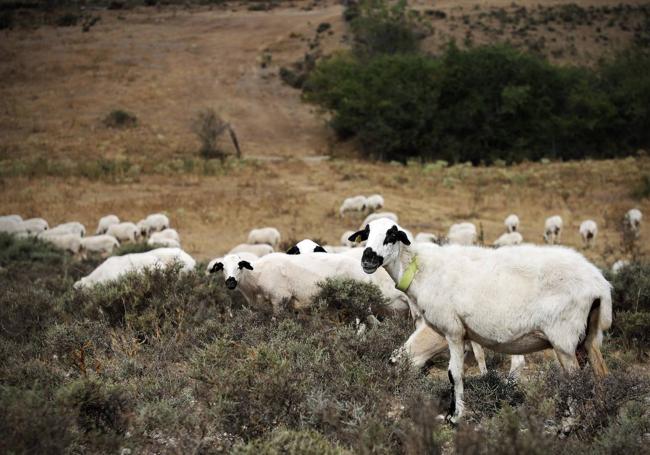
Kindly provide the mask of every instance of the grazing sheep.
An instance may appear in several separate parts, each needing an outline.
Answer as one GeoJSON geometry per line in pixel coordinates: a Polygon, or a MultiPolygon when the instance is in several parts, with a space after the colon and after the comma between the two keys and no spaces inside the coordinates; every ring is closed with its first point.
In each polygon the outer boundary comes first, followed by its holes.
{"type": "Polygon", "coordinates": [[[264,256],[273,253],[274,249],[270,245],[264,244],[239,244],[230,250],[227,254],[237,254],[245,252],[254,254],[259,257],[263,257],[264,256]]]}
{"type": "Polygon", "coordinates": [[[582,238],[583,244],[585,248],[593,246],[595,242],[598,231],[597,225],[595,221],[591,220],[584,220],[579,227],[579,231],[582,238]]]}
{"type": "Polygon", "coordinates": [[[519,245],[523,242],[523,238],[521,234],[515,231],[516,232],[504,233],[492,244],[496,247],[510,246],[519,245]]]}
{"type": "Polygon", "coordinates": [[[131,222],[120,222],[122,223],[114,224],[110,225],[107,229],[106,234],[115,237],[118,241],[123,242],[129,241],[135,243],[140,237],[141,230],[133,223],[131,222]]]}
{"type": "Polygon", "coordinates": [[[417,307],[428,325],[444,335],[449,345],[450,359],[448,374],[454,388],[454,414],[451,420],[456,421],[463,415],[463,362],[465,341],[469,339],[495,351],[513,354],[524,354],[552,347],[565,371],[578,370],[577,350],[585,349],[595,376],[602,377],[608,373],[599,348],[602,340],[602,332],[611,326],[612,314],[611,287],[598,268],[572,249],[560,247],[541,247],[530,245],[492,249],[450,245],[438,248],[423,248],[410,242],[401,228],[390,219],[375,221],[353,235],[367,241],[361,261],[364,271],[370,275],[383,265],[399,288],[403,290],[417,307]]]}
{"type": "Polygon", "coordinates": [[[366,209],[372,212],[373,212],[382,208],[383,208],[384,204],[384,200],[382,196],[378,194],[374,194],[366,198],[366,209]]]}
{"type": "Polygon", "coordinates": [[[397,223],[398,221],[398,217],[395,213],[391,212],[380,212],[374,213],[368,215],[360,225],[360,229],[363,229],[366,225],[372,221],[383,218],[387,218],[392,220],[397,223]]]}
{"type": "Polygon", "coordinates": [[[44,231],[39,236],[40,239],[53,245],[58,248],[76,255],[81,252],[82,243],[81,242],[82,238],[76,233],[55,234],[50,234],[50,231],[44,231]]]}
{"type": "Polygon", "coordinates": [[[169,238],[156,236],[155,231],[147,241],[147,244],[151,246],[167,247],[172,248],[180,248],[180,243],[176,240],[172,238],[169,238]]]}
{"type": "Polygon", "coordinates": [[[464,223],[454,224],[450,227],[447,237],[450,244],[461,245],[465,245],[467,246],[475,244],[477,237],[477,231],[475,226],[473,223],[465,222],[464,223]]]}
{"type": "Polygon", "coordinates": [[[22,221],[17,221],[14,219],[7,218],[5,219],[0,219],[0,232],[4,232],[4,233],[20,235],[21,234],[26,234],[27,232],[23,226],[22,221]]]}
{"type": "Polygon", "coordinates": [[[432,233],[420,232],[415,237],[415,242],[418,243],[437,243],[438,239],[436,235],[432,233]]]}
{"type": "MultiPolygon", "coordinates": [[[[259,257],[252,253],[242,252],[237,254],[241,260],[246,261],[253,265],[259,258],[259,257]]],[[[216,263],[220,262],[223,263],[225,255],[221,257],[218,257],[211,260],[208,264],[206,268],[205,275],[209,275],[213,273],[212,270],[216,263]]]]}
{"type": "Polygon", "coordinates": [[[75,282],[73,286],[76,289],[90,288],[98,284],[101,284],[116,280],[127,273],[134,272],[140,272],[146,268],[159,267],[163,267],[163,262],[157,257],[146,252],[144,253],[136,253],[119,256],[113,256],[108,258],[88,275],[75,282]]]}
{"type": "Polygon", "coordinates": [[[111,214],[100,218],[96,232],[97,235],[106,234],[108,227],[115,224],[119,224],[120,222],[119,218],[115,215],[111,214]]]}
{"type": "Polygon", "coordinates": [[[76,233],[83,238],[86,234],[86,228],[82,223],[75,221],[71,222],[68,222],[57,225],[54,229],[66,230],[70,233],[76,233]]]}
{"type": "Polygon", "coordinates": [[[0,216],[0,222],[11,221],[15,222],[16,223],[21,223],[23,220],[21,216],[19,215],[14,214],[10,215],[0,216]]]}
{"type": "Polygon", "coordinates": [[[35,236],[48,229],[49,225],[45,219],[39,218],[33,218],[22,221],[22,226],[29,236],[35,236]]]}
{"type": "Polygon", "coordinates": [[[546,243],[551,245],[560,243],[561,232],[563,225],[563,221],[561,217],[557,215],[545,219],[544,239],[546,243]]]}
{"type": "Polygon", "coordinates": [[[167,228],[155,234],[160,237],[172,239],[177,241],[180,242],[180,237],[178,233],[175,229],[169,228],[167,228]]]}
{"type": "Polygon", "coordinates": [[[625,227],[635,234],[636,237],[638,237],[640,233],[640,228],[642,220],[642,212],[638,209],[635,208],[628,211],[624,217],[624,221],[625,227]]]}
{"type": "Polygon", "coordinates": [[[163,262],[165,266],[175,263],[182,265],[181,271],[190,271],[194,269],[196,265],[196,261],[187,253],[181,249],[176,247],[163,247],[146,252],[149,254],[156,256],[163,262]]]}
{"type": "Polygon", "coordinates": [[[517,232],[519,229],[519,219],[517,215],[513,214],[511,214],[504,220],[504,224],[508,233],[517,232]]]}
{"type": "Polygon", "coordinates": [[[170,223],[169,219],[166,215],[159,213],[148,215],[145,219],[140,221],[137,225],[140,230],[141,236],[148,236],[152,233],[164,230],[170,227],[170,223]]]}
{"type": "Polygon", "coordinates": [[[113,249],[120,246],[119,240],[110,235],[102,234],[93,236],[85,237],[81,239],[81,245],[85,252],[98,253],[104,255],[109,255],[112,253],[113,249]]]}
{"type": "MultiPolygon", "coordinates": [[[[388,296],[395,292],[392,282],[387,286],[363,273],[357,260],[344,255],[334,254],[314,254],[288,255],[280,253],[274,253],[259,259],[254,265],[236,255],[226,255],[222,261],[214,263],[211,269],[213,273],[223,270],[226,286],[232,290],[239,287],[247,301],[270,305],[276,315],[285,303],[296,309],[302,309],[311,305],[313,296],[320,290],[317,284],[328,278],[338,277],[355,279],[365,282],[372,282],[378,285],[384,295],[388,296]]],[[[399,299],[390,301],[387,311],[403,311],[408,307],[407,298],[403,294],[399,299]]]]}
{"type": "Polygon", "coordinates": [[[341,218],[348,212],[362,212],[366,210],[366,197],[361,195],[351,197],[345,199],[340,207],[339,211],[341,218]]]}
{"type": "Polygon", "coordinates": [[[293,246],[288,250],[287,250],[286,254],[294,255],[298,254],[319,253],[326,253],[326,250],[320,245],[313,241],[309,239],[304,239],[293,246]]]}
{"type": "Polygon", "coordinates": [[[629,266],[630,265],[630,261],[626,260],[617,260],[612,266],[611,270],[613,274],[617,274],[618,273],[624,268],[629,266]]]}
{"type": "Polygon", "coordinates": [[[277,248],[280,242],[281,238],[280,232],[276,228],[270,227],[263,227],[265,228],[253,229],[249,232],[247,243],[250,244],[267,244],[271,246],[275,249],[277,248]]]}
{"type": "Polygon", "coordinates": [[[342,235],[340,241],[341,245],[343,246],[352,247],[356,245],[352,242],[350,242],[348,238],[351,237],[349,236],[355,232],[353,231],[345,231],[342,235]]]}

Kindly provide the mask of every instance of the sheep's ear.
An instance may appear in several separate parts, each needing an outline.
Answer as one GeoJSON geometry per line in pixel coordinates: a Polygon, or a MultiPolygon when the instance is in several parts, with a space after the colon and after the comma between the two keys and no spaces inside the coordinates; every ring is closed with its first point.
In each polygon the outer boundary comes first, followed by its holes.
{"type": "Polygon", "coordinates": [[[350,241],[359,243],[359,242],[368,240],[369,233],[370,229],[369,230],[369,225],[366,225],[365,229],[358,231],[351,235],[348,239],[350,241]]]}
{"type": "Polygon", "coordinates": [[[253,270],[253,268],[251,264],[247,261],[240,261],[238,264],[238,265],[240,269],[245,268],[251,270],[253,270]]]}
{"type": "Polygon", "coordinates": [[[397,239],[406,245],[410,245],[411,243],[407,235],[404,231],[398,230],[397,235],[397,239]]]}
{"type": "Polygon", "coordinates": [[[219,262],[213,265],[214,266],[210,269],[210,273],[215,273],[219,271],[223,270],[223,263],[219,262]]]}
{"type": "Polygon", "coordinates": [[[322,246],[318,245],[314,248],[313,253],[320,252],[325,253],[327,252],[322,246]]]}
{"type": "Polygon", "coordinates": [[[298,247],[294,245],[288,250],[287,250],[286,254],[291,255],[296,255],[300,254],[300,251],[298,247]]]}

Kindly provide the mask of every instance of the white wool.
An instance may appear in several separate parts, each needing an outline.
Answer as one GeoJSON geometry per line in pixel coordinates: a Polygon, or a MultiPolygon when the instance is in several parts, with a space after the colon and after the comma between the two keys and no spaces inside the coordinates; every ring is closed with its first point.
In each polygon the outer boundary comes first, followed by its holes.
{"type": "Polygon", "coordinates": [[[239,244],[230,250],[227,254],[238,254],[244,252],[255,254],[256,256],[261,257],[273,253],[274,249],[270,245],[264,244],[239,244]]]}
{"type": "Polygon", "coordinates": [[[106,234],[108,227],[114,224],[119,224],[120,222],[119,218],[115,215],[111,214],[112,215],[107,215],[99,219],[97,230],[96,228],[96,234],[106,234]]]}
{"type": "Polygon", "coordinates": [[[148,239],[147,244],[151,246],[155,246],[175,248],[180,248],[180,243],[176,240],[171,238],[159,237],[154,237],[155,233],[148,239]]]}
{"type": "Polygon", "coordinates": [[[419,232],[415,237],[415,242],[420,243],[435,243],[439,240],[435,234],[431,233],[423,232],[419,232]]]}
{"type": "Polygon", "coordinates": [[[287,251],[287,254],[303,254],[322,253],[326,253],[322,246],[318,244],[310,239],[303,239],[287,251]]]}
{"type": "Polygon", "coordinates": [[[366,209],[373,212],[382,208],[383,208],[384,204],[384,199],[381,195],[377,194],[373,194],[373,195],[367,197],[366,200],[366,209]]]}
{"type": "Polygon", "coordinates": [[[467,222],[462,223],[454,224],[450,227],[447,236],[450,244],[461,245],[472,245],[476,242],[477,238],[477,232],[476,228],[474,224],[467,222]]]}
{"type": "Polygon", "coordinates": [[[42,218],[30,218],[22,222],[22,226],[28,235],[32,236],[36,236],[49,228],[48,222],[42,218]]]}
{"type": "Polygon", "coordinates": [[[97,253],[106,255],[111,254],[114,248],[119,247],[120,243],[115,237],[109,235],[104,234],[98,235],[85,237],[81,239],[81,244],[83,249],[87,252],[97,253]]]}
{"type": "Polygon", "coordinates": [[[363,229],[370,222],[378,219],[387,218],[397,223],[399,219],[396,213],[390,212],[379,212],[377,213],[373,213],[368,215],[360,225],[360,229],[363,229]]]}
{"type": "Polygon", "coordinates": [[[517,215],[515,214],[511,214],[504,220],[504,224],[508,233],[515,232],[519,230],[519,219],[517,215]]]}
{"type": "Polygon", "coordinates": [[[341,205],[339,211],[340,216],[344,216],[348,212],[361,212],[366,210],[366,197],[362,195],[346,198],[341,205]]]}
{"type": "Polygon", "coordinates": [[[278,247],[281,239],[280,232],[276,228],[272,227],[262,227],[264,228],[252,229],[249,234],[247,241],[248,244],[267,244],[273,247],[274,249],[278,247]]]}
{"type": "Polygon", "coordinates": [[[559,215],[555,215],[550,217],[545,220],[544,235],[544,239],[546,243],[551,244],[555,244],[560,243],[561,236],[561,232],[563,227],[563,220],[559,215]]]}
{"type": "Polygon", "coordinates": [[[123,242],[129,241],[131,242],[135,242],[139,239],[140,235],[140,230],[134,223],[130,222],[121,222],[119,223],[110,225],[107,229],[106,234],[115,237],[118,241],[123,242]]]}
{"type": "Polygon", "coordinates": [[[579,228],[579,232],[581,236],[583,243],[584,247],[591,247],[595,242],[598,232],[598,230],[596,222],[592,220],[586,220],[581,223],[579,228]]]}
{"type": "MultiPolygon", "coordinates": [[[[259,258],[258,256],[252,253],[246,252],[241,252],[236,255],[240,257],[240,259],[248,262],[254,264],[259,258]]],[[[212,259],[208,264],[206,268],[205,274],[208,275],[214,272],[212,270],[215,264],[221,262],[222,264],[225,256],[221,256],[212,259]]]]}
{"type": "Polygon", "coordinates": [[[519,245],[523,242],[523,237],[519,232],[513,231],[515,232],[504,233],[492,244],[496,247],[510,246],[519,245]]]}
{"type": "Polygon", "coordinates": [[[170,223],[169,218],[165,215],[161,213],[155,213],[149,215],[143,220],[139,221],[137,225],[140,230],[140,234],[144,236],[148,236],[155,232],[162,231],[170,227],[170,223]]]}
{"type": "Polygon", "coordinates": [[[81,249],[81,242],[82,238],[77,234],[75,233],[51,234],[50,231],[43,231],[39,237],[39,238],[61,249],[74,254],[80,253],[81,249]]]}

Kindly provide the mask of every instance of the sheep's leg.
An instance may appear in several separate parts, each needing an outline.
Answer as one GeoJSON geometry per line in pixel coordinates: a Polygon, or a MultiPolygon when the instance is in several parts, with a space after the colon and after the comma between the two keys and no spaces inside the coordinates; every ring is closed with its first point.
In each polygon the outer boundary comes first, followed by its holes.
{"type": "Polygon", "coordinates": [[[471,346],[481,374],[483,375],[487,373],[487,370],[485,358],[485,353],[481,345],[473,341],[472,340],[471,346]]]}
{"type": "Polygon", "coordinates": [[[464,339],[460,339],[447,337],[447,341],[449,345],[450,359],[448,373],[449,378],[454,388],[454,396],[451,404],[449,420],[453,423],[457,423],[462,416],[464,410],[463,391],[463,381],[464,351],[464,339]]]}
{"type": "Polygon", "coordinates": [[[554,347],[554,350],[560,363],[562,367],[566,372],[571,373],[579,370],[579,364],[575,352],[571,354],[568,354],[554,347]]]}
{"type": "Polygon", "coordinates": [[[516,380],[519,376],[525,365],[525,359],[523,355],[511,355],[511,365],[509,373],[509,377],[516,380]]]}
{"type": "Polygon", "coordinates": [[[391,362],[396,363],[404,354],[408,356],[414,368],[420,368],[424,366],[429,359],[444,352],[447,348],[447,343],[445,339],[439,335],[425,323],[419,325],[403,346],[394,351],[391,357],[391,362]]]}
{"type": "Polygon", "coordinates": [[[608,370],[599,347],[602,335],[599,326],[599,311],[591,311],[589,316],[588,325],[587,336],[583,344],[584,348],[586,349],[589,361],[596,377],[602,378],[608,374],[608,370]]]}

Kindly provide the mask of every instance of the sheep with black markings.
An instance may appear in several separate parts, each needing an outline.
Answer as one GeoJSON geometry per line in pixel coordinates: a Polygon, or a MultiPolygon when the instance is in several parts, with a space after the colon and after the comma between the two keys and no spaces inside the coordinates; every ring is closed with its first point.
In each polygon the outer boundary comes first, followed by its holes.
{"type": "Polygon", "coordinates": [[[309,239],[304,239],[293,246],[287,250],[286,254],[294,255],[298,254],[321,253],[326,253],[326,250],[320,245],[313,241],[309,239]]]}
{"type": "Polygon", "coordinates": [[[560,243],[561,239],[561,234],[563,226],[563,220],[559,215],[555,215],[550,217],[545,220],[544,233],[543,237],[545,242],[552,245],[560,243]]]}
{"type": "Polygon", "coordinates": [[[598,232],[598,230],[596,222],[592,220],[586,220],[581,223],[579,230],[580,234],[585,248],[592,247],[595,243],[598,232]]]}
{"type": "Polygon", "coordinates": [[[552,347],[565,371],[574,371],[580,368],[576,354],[584,349],[596,376],[601,377],[608,373],[600,351],[602,332],[611,326],[612,316],[611,287],[599,269],[574,250],[568,248],[527,245],[494,249],[449,245],[444,247],[423,249],[421,245],[411,243],[401,228],[389,219],[375,221],[353,236],[368,241],[361,260],[364,271],[369,274],[375,273],[379,267],[384,267],[401,290],[407,293],[420,312],[426,323],[444,336],[449,345],[450,358],[448,374],[454,388],[452,421],[457,421],[463,415],[463,366],[465,341],[470,340],[496,351],[511,354],[524,354],[552,347]]]}
{"type": "MultiPolygon", "coordinates": [[[[242,260],[249,262],[250,264],[254,264],[259,258],[258,256],[252,253],[246,252],[241,252],[236,255],[242,260]]],[[[223,263],[225,256],[220,256],[222,257],[213,258],[208,264],[205,271],[205,274],[208,275],[212,274],[214,266],[219,262],[223,263]]]]}

